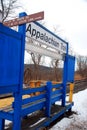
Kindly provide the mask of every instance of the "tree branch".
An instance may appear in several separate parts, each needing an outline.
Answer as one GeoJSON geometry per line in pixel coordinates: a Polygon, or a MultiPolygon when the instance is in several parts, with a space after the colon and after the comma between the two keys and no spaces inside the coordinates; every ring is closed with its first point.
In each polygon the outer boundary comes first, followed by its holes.
{"type": "Polygon", "coordinates": [[[1,5],[2,11],[1,9],[2,13],[2,17],[4,17],[4,5],[3,0],[1,0],[1,5]]]}

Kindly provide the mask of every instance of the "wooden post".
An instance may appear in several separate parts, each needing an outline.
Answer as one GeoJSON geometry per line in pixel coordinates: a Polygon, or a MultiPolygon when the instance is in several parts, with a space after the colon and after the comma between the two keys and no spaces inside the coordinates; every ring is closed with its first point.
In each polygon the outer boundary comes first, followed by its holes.
{"type": "MultiPolygon", "coordinates": [[[[36,83],[36,87],[40,87],[41,81],[37,81],[36,83]]],[[[36,95],[39,95],[40,93],[41,92],[36,92],[35,96],[36,95]]]]}
{"type": "Polygon", "coordinates": [[[51,111],[51,98],[52,88],[52,84],[49,80],[49,82],[47,82],[46,91],[47,89],[46,98],[46,116],[49,117],[50,117],[51,111]]]}
{"type": "MultiPolygon", "coordinates": [[[[35,81],[33,80],[31,81],[30,82],[30,88],[35,88],[35,81]]],[[[32,93],[31,96],[34,96],[35,94],[36,93],[32,93]]]]}
{"type": "Polygon", "coordinates": [[[0,119],[0,130],[4,130],[4,128],[5,120],[1,118],[0,119]]]}
{"type": "Polygon", "coordinates": [[[68,66],[68,49],[69,47],[67,42],[67,48],[66,52],[67,50],[64,62],[64,66],[63,70],[64,68],[63,73],[63,91],[62,102],[62,106],[65,107],[66,103],[66,93],[67,79],[67,72],[68,68],[67,70],[68,66]]]}
{"type": "MultiPolygon", "coordinates": [[[[25,36],[26,28],[26,24],[22,24],[24,25],[20,25],[19,28],[18,32],[21,33],[22,37],[21,42],[21,50],[20,65],[20,76],[19,87],[18,85],[19,89],[18,88],[19,91],[15,93],[14,94],[14,113],[13,126],[13,130],[21,130],[21,112],[22,98],[22,94],[23,82],[24,68],[24,57],[25,43],[25,36]]],[[[26,15],[25,11],[24,13],[20,13],[19,16],[20,17],[22,17],[26,15]]]]}
{"type": "Polygon", "coordinates": [[[70,83],[70,89],[69,98],[69,102],[72,103],[73,99],[73,93],[74,87],[74,83],[70,83]]]}

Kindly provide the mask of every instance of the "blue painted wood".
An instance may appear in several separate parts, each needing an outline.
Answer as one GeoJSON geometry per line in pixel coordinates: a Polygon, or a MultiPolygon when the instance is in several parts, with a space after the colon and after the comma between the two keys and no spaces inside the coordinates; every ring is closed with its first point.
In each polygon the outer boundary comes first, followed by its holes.
{"type": "Polygon", "coordinates": [[[52,91],[52,95],[57,95],[61,93],[63,93],[63,89],[61,88],[58,90],[52,91]]]}
{"type": "Polygon", "coordinates": [[[19,39],[20,41],[21,37],[21,34],[16,31],[11,29],[6,26],[4,26],[1,22],[0,25],[0,35],[2,38],[5,34],[6,35],[10,37],[14,37],[15,39],[19,39]]]}
{"type": "Polygon", "coordinates": [[[0,111],[0,118],[5,119],[12,121],[13,121],[13,113],[0,111]]]}
{"type": "Polygon", "coordinates": [[[63,77],[63,93],[62,102],[62,106],[65,106],[66,100],[66,92],[67,80],[67,56],[65,56],[64,66],[63,77]]]}
{"type": "Polygon", "coordinates": [[[61,83],[57,84],[51,86],[54,88],[58,88],[63,86],[63,84],[61,83]]]}
{"type": "Polygon", "coordinates": [[[46,90],[46,86],[42,86],[44,87],[36,88],[29,88],[22,91],[22,95],[31,94],[32,93],[45,91],[46,90]]]}
{"type": "Polygon", "coordinates": [[[51,102],[51,104],[53,104],[57,101],[61,101],[62,97],[62,94],[52,97],[51,102]]]}
{"type": "Polygon", "coordinates": [[[26,115],[36,111],[39,110],[40,110],[44,107],[46,106],[46,101],[42,101],[44,102],[36,103],[36,104],[31,106],[24,109],[22,109],[21,115],[22,117],[26,116],[26,115]]]}
{"type": "Polygon", "coordinates": [[[46,98],[46,94],[40,94],[40,95],[28,98],[22,100],[22,105],[27,104],[32,102],[36,102],[38,100],[42,100],[40,99],[46,98]]]}
{"type": "Polygon", "coordinates": [[[75,68],[75,57],[68,55],[68,63],[67,67],[68,65],[67,74],[67,82],[74,82],[74,78],[75,68]]]}
{"type": "Polygon", "coordinates": [[[19,83],[19,77],[20,71],[19,73],[20,67],[20,59],[21,45],[20,34],[11,29],[6,27],[1,24],[0,25],[1,28],[0,29],[2,29],[2,31],[0,31],[0,87],[9,86],[18,85],[19,83]],[[9,34],[12,33],[11,35],[9,34]]]}
{"type": "Polygon", "coordinates": [[[46,91],[47,89],[46,94],[46,116],[49,117],[50,117],[51,107],[51,98],[52,88],[52,84],[49,80],[49,82],[47,82],[46,91]]]}
{"type": "Polygon", "coordinates": [[[18,85],[13,85],[9,86],[4,86],[0,87],[0,94],[5,94],[9,93],[18,92],[18,85]]]}
{"type": "Polygon", "coordinates": [[[0,130],[4,130],[4,128],[5,120],[1,118],[0,119],[0,130]]]}
{"type": "MultiPolygon", "coordinates": [[[[19,78],[19,85],[18,89],[19,87],[18,93],[15,93],[14,96],[14,115],[13,126],[13,130],[17,130],[15,129],[20,130],[21,130],[21,113],[19,112],[21,112],[22,98],[22,94],[23,80],[24,66],[24,57],[25,43],[25,36],[26,28],[26,24],[22,24],[24,25],[19,25],[19,27],[18,31],[21,35],[22,36],[21,41],[21,45],[20,60],[20,66],[19,75],[20,73],[19,78]]],[[[22,17],[26,15],[26,13],[21,13],[20,12],[19,17],[22,17]]]]}
{"type": "Polygon", "coordinates": [[[62,102],[62,106],[65,106],[66,102],[66,93],[67,79],[67,73],[68,65],[68,61],[67,56],[68,58],[68,53],[69,47],[67,42],[67,49],[64,62],[63,73],[63,91],[62,102]]]}

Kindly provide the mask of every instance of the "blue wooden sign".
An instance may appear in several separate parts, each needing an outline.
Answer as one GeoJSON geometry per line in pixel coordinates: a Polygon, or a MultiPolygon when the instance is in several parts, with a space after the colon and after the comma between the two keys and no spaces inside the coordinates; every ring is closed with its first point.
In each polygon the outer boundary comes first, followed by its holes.
{"type": "Polygon", "coordinates": [[[68,64],[67,67],[67,81],[70,82],[74,82],[74,78],[75,68],[75,57],[68,55],[67,64],[68,64]]]}
{"type": "Polygon", "coordinates": [[[22,44],[21,39],[22,37],[20,33],[19,35],[19,33],[15,31],[10,29],[11,28],[6,27],[1,24],[0,25],[0,88],[3,88],[0,91],[0,93],[15,91],[17,91],[17,86],[19,85],[20,79],[19,80],[20,76],[20,65],[21,63],[20,64],[21,60],[21,46],[22,44]],[[14,87],[14,91],[13,89],[14,87]],[[7,86],[9,87],[6,87],[7,86]]]}

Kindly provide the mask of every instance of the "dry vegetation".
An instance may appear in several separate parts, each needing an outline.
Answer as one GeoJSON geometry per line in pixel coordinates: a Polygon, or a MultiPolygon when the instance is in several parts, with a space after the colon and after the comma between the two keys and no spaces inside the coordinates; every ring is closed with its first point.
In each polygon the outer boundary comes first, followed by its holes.
{"type": "Polygon", "coordinates": [[[46,67],[38,65],[38,70],[35,69],[37,68],[33,66],[35,65],[25,65],[24,78],[24,83],[28,83],[32,80],[42,80],[49,81],[47,80],[56,81],[61,81],[62,77],[62,69],[56,68],[56,69],[48,67],[46,67]]]}
{"type": "Polygon", "coordinates": [[[77,74],[78,74],[83,78],[87,77],[87,57],[86,56],[82,56],[80,54],[77,58],[77,74]]]}
{"type": "MultiPolygon", "coordinates": [[[[0,99],[0,109],[4,108],[11,105],[14,100],[14,98],[13,97],[9,97],[9,98],[0,99]]],[[[27,98],[31,96],[29,95],[25,95],[21,98],[25,99],[23,98],[27,98]]]]}

